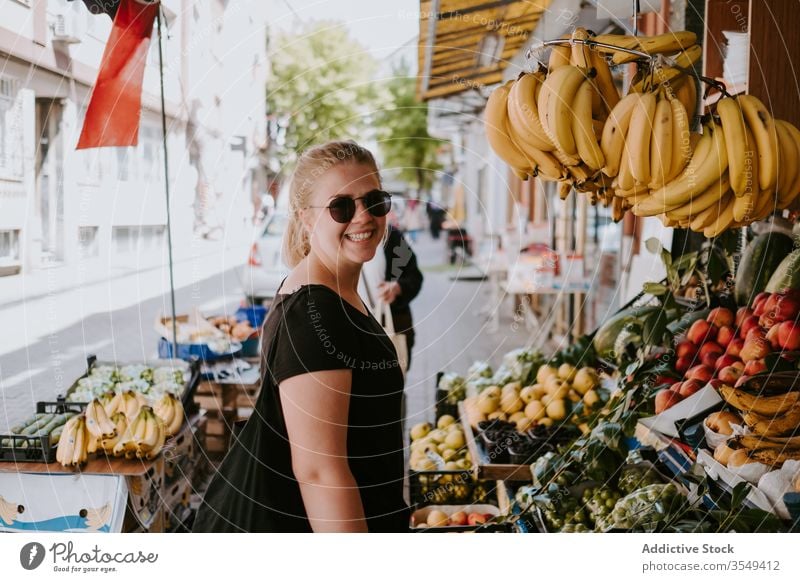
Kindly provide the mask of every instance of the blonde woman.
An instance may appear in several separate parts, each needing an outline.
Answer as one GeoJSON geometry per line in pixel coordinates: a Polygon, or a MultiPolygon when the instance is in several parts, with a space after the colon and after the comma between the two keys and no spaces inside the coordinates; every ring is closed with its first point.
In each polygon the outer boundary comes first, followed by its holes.
{"type": "Polygon", "coordinates": [[[299,160],[290,186],[290,222],[284,240],[284,255],[292,270],[277,294],[263,328],[263,385],[253,414],[234,443],[211,483],[196,517],[194,531],[213,532],[260,531],[295,532],[389,532],[407,530],[409,511],[403,499],[403,439],[401,431],[401,405],[403,378],[393,345],[356,292],[363,264],[373,257],[383,241],[391,199],[382,189],[376,163],[370,152],[353,142],[331,142],[306,151],[299,160]]]}

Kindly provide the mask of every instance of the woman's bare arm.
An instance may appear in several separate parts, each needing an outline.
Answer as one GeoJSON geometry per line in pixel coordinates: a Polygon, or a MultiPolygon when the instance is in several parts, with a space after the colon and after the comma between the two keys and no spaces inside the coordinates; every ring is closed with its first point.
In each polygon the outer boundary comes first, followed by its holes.
{"type": "Polygon", "coordinates": [[[352,370],[330,370],[294,376],[280,383],[279,390],[290,443],[293,470],[298,482],[311,527],[316,532],[367,532],[367,527],[359,491],[348,464],[347,447],[348,413],[352,379],[352,370]]]}

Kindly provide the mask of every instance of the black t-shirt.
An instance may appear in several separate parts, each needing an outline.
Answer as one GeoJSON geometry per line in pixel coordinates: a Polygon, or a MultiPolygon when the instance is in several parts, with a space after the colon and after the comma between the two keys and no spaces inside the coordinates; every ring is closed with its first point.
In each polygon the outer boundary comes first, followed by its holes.
{"type": "Polygon", "coordinates": [[[364,314],[325,285],[304,285],[293,294],[277,296],[264,325],[262,358],[263,370],[262,388],[252,415],[231,448],[210,484],[196,518],[193,530],[197,532],[311,532],[299,487],[292,470],[290,450],[278,386],[285,379],[310,372],[348,368],[353,371],[348,421],[347,448],[349,465],[359,489],[370,532],[408,531],[409,510],[403,499],[404,466],[401,415],[403,379],[394,347],[375,318],[364,314]]]}

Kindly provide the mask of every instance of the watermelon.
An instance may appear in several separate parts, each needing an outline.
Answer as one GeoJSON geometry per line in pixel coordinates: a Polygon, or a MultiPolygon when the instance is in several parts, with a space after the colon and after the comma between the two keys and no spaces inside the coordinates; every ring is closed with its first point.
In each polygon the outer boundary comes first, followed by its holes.
{"type": "Polygon", "coordinates": [[[796,250],[787,255],[780,263],[775,271],[770,278],[766,286],[765,291],[772,293],[777,293],[789,290],[800,289],[800,250],[796,250]]]}
{"type": "Polygon", "coordinates": [[[771,283],[772,277],[779,271],[783,261],[791,256],[793,247],[792,238],[783,233],[773,232],[759,235],[747,246],[740,262],[735,281],[735,298],[738,306],[749,306],[756,295],[764,290],[770,291],[768,283],[771,283]]]}
{"type": "Polygon", "coordinates": [[[623,310],[614,315],[601,325],[596,332],[593,341],[593,345],[599,357],[607,359],[613,355],[615,346],[615,341],[627,324],[635,322],[641,317],[656,310],[661,309],[658,307],[646,306],[623,310]]]}

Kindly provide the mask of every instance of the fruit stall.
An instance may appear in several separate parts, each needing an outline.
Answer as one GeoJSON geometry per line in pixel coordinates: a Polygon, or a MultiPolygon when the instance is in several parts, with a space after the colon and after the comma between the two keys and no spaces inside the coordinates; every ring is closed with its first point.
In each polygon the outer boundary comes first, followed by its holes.
{"type": "Polygon", "coordinates": [[[53,402],[39,402],[29,417],[0,436],[0,531],[34,531],[145,532],[185,531],[190,525],[199,496],[214,464],[227,450],[234,424],[253,407],[259,389],[258,328],[265,314],[264,308],[243,308],[234,316],[203,317],[198,313],[176,318],[177,342],[168,342],[172,321],[159,317],[155,327],[162,335],[157,347],[159,357],[143,362],[99,361],[94,355],[87,358],[87,371],[53,402]],[[175,349],[180,359],[170,358],[175,349]]]}
{"type": "Polygon", "coordinates": [[[800,260],[795,222],[800,210],[800,130],[789,120],[777,118],[757,95],[698,72],[704,49],[695,33],[685,30],[650,36],[593,33],[578,26],[561,37],[528,48],[526,70],[492,90],[485,105],[484,130],[491,149],[519,179],[556,183],[561,200],[585,196],[591,204],[609,207],[613,219],[657,217],[665,227],[688,231],[683,249],[665,249],[657,238],[645,241],[646,250],[663,265],[664,279],[645,283],[640,293],[593,331],[555,354],[525,347],[507,353],[496,367],[480,361],[466,370],[445,371],[437,381],[437,418],[411,428],[409,462],[415,513],[411,527],[416,531],[461,530],[535,532],[796,532],[800,526],[800,260]],[[625,91],[619,91],[619,69],[624,69],[625,91]],[[488,504],[493,510],[474,510],[474,504],[488,504]]]}

